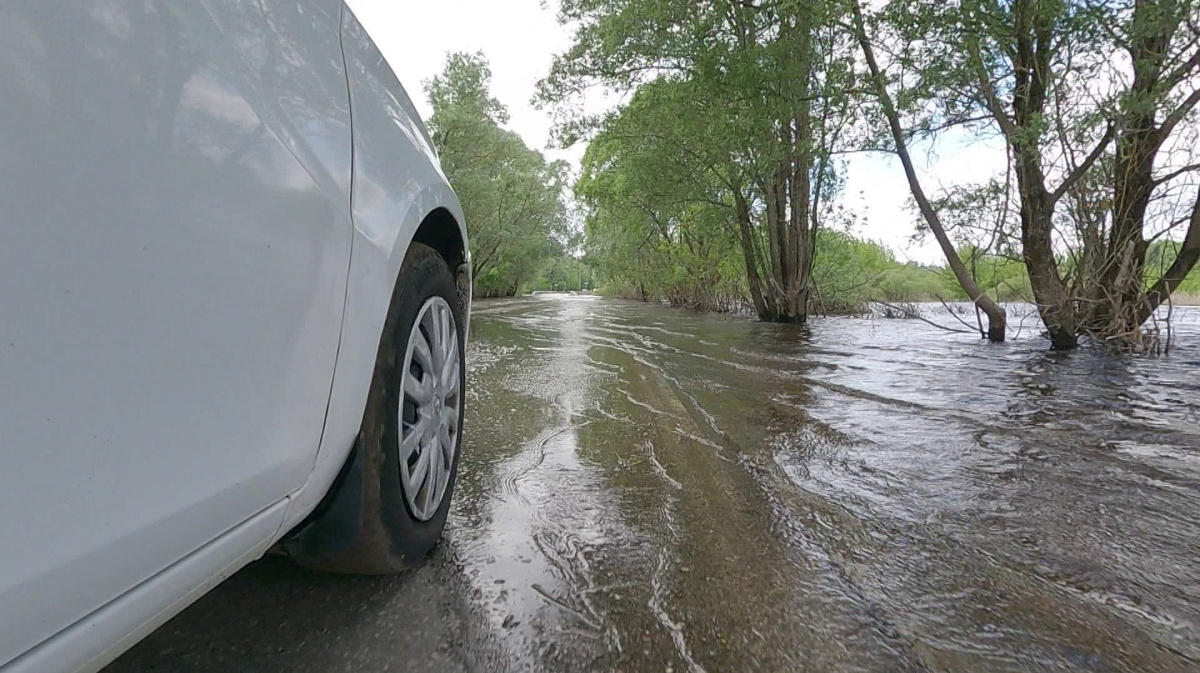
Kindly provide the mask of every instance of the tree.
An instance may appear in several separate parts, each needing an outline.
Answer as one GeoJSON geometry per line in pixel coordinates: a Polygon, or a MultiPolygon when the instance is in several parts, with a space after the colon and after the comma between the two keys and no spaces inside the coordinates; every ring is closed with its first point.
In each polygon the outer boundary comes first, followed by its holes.
{"type": "Polygon", "coordinates": [[[1112,226],[1105,251],[1098,306],[1091,314],[1089,328],[1110,336],[1136,331],[1183,280],[1200,259],[1200,193],[1193,200],[1187,232],[1173,262],[1146,292],[1143,280],[1149,245],[1146,236],[1147,214],[1156,190],[1196,167],[1192,165],[1158,178],[1154,173],[1164,148],[1200,101],[1200,88],[1195,80],[1200,73],[1200,10],[1194,2],[1175,0],[1139,0],[1119,8],[1123,20],[1113,37],[1117,47],[1127,53],[1134,76],[1117,100],[1117,130],[1112,189],[1112,226]]]}
{"type": "MultiPolygon", "coordinates": [[[[845,38],[833,28],[834,4],[800,0],[758,4],[727,0],[699,4],[686,0],[566,0],[561,19],[578,25],[575,46],[557,58],[548,78],[540,85],[542,101],[563,104],[593,82],[631,93],[650,86],[634,116],[662,150],[662,163],[676,163],[670,173],[692,173],[707,189],[686,188],[682,197],[693,205],[723,208],[740,248],[749,292],[758,317],[766,321],[803,322],[808,312],[816,236],[827,201],[836,185],[833,151],[853,112],[842,83],[849,70],[845,38]]],[[[567,141],[576,140],[578,130],[588,128],[587,120],[577,119],[565,127],[567,141]]]]}
{"type": "Polygon", "coordinates": [[[563,201],[568,169],[563,162],[547,162],[539,152],[529,149],[516,134],[501,127],[508,119],[504,106],[489,94],[491,72],[482,54],[451,54],[443,73],[427,83],[427,92],[434,111],[429,123],[431,137],[440,154],[442,167],[462,202],[472,247],[472,269],[476,293],[481,296],[514,295],[537,276],[544,259],[560,249],[567,236],[566,211],[563,201]]]}
{"type": "Polygon", "coordinates": [[[610,279],[626,286],[627,293],[645,300],[655,296],[668,299],[674,305],[711,310],[731,307],[744,292],[742,260],[732,254],[738,245],[735,231],[728,226],[734,211],[733,201],[727,194],[727,179],[738,167],[727,164],[711,140],[722,118],[696,102],[691,83],[661,79],[641,87],[621,112],[608,120],[589,144],[575,192],[586,209],[585,250],[610,279]]]}
{"type": "MultiPolygon", "coordinates": [[[[1194,82],[1200,70],[1200,10],[1192,0],[966,0],[952,4],[931,0],[892,0],[880,16],[895,32],[901,67],[920,83],[923,102],[951,123],[985,125],[1005,141],[1016,185],[1021,251],[1040,313],[1054,348],[1074,348],[1080,335],[1093,335],[1106,341],[1135,339],[1141,325],[1200,256],[1200,231],[1187,233],[1178,264],[1147,292],[1143,283],[1148,229],[1159,235],[1190,219],[1177,210],[1153,210],[1157,194],[1179,189],[1167,183],[1189,173],[1194,143],[1177,142],[1200,97],[1194,82]],[[1161,154],[1163,147],[1175,147],[1177,156],[1168,159],[1161,154]],[[1156,177],[1165,162],[1172,167],[1156,177]]],[[[1182,212],[1195,211],[1194,200],[1182,212]]]]}
{"type": "Polygon", "coordinates": [[[933,233],[957,281],[972,302],[988,316],[987,338],[995,342],[1003,342],[1006,337],[1006,312],[984,292],[958,254],[944,227],[938,212],[928,198],[917,174],[909,152],[906,132],[902,126],[898,110],[888,89],[887,81],[876,57],[872,39],[868,33],[859,0],[850,0],[852,16],[852,29],[863,55],[868,71],[868,79],[871,90],[878,101],[887,123],[895,152],[901,161],[911,193],[926,224],[933,233]]]}

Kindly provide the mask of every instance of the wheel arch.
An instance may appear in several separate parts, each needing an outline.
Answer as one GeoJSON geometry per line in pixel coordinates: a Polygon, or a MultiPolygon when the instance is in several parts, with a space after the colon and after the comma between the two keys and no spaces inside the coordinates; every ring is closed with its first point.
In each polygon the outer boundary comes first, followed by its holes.
{"type": "Polygon", "coordinates": [[[457,268],[467,260],[468,255],[464,238],[461,233],[457,220],[451,212],[445,207],[438,207],[424,217],[413,237],[413,242],[422,243],[434,249],[445,260],[452,270],[457,268]]]}
{"type": "Polygon", "coordinates": [[[446,262],[455,278],[460,306],[462,310],[465,327],[469,326],[470,307],[472,291],[472,280],[469,250],[463,223],[446,208],[438,207],[425,216],[414,235],[412,242],[425,244],[435,250],[446,262]]]}
{"type": "MultiPolygon", "coordinates": [[[[471,296],[470,256],[465,227],[457,201],[447,185],[435,183],[421,190],[411,203],[407,214],[392,226],[390,233],[381,236],[383,213],[377,210],[356,212],[346,313],[321,446],[305,487],[295,494],[279,537],[298,530],[316,513],[324,511],[347,483],[345,476],[352,468],[355,456],[354,448],[384,327],[384,320],[400,282],[403,261],[414,242],[433,248],[446,262],[454,277],[464,324],[464,335],[469,327],[471,296]]],[[[323,543],[332,543],[332,539],[322,536],[323,543]]]]}

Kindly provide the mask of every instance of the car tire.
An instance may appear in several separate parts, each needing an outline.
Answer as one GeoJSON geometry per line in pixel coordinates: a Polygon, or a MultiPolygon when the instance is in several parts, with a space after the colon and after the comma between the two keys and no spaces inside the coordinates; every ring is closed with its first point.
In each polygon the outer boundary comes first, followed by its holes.
{"type": "Polygon", "coordinates": [[[445,260],[430,247],[413,242],[403,263],[381,338],[361,428],[354,450],[330,492],[315,514],[285,543],[285,549],[300,565],[319,570],[358,574],[390,574],[421,564],[442,536],[455,485],[460,455],[465,398],[465,322],[452,273],[445,260]],[[448,381],[451,368],[458,381],[452,394],[425,399],[426,386],[448,381]],[[438,442],[426,437],[426,422],[437,423],[438,442]],[[428,363],[448,365],[441,378],[427,368],[428,363]],[[428,480],[418,483],[421,461],[425,460],[428,480]],[[438,321],[448,313],[454,328],[448,331],[438,321]],[[457,368],[450,361],[449,352],[456,354],[457,368]],[[419,387],[421,400],[409,393],[419,387]],[[438,360],[438,346],[448,346],[438,360]],[[443,446],[452,446],[448,457],[443,446]]]}

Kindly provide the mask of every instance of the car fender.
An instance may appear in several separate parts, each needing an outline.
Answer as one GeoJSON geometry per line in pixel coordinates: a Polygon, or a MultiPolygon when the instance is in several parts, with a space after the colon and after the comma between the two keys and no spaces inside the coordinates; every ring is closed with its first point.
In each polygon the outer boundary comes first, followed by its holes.
{"type": "MultiPolygon", "coordinates": [[[[350,93],[353,146],[352,213],[354,231],[341,340],[321,445],[306,486],[295,495],[280,533],[291,530],[314,510],[331,487],[349,455],[360,427],[385,319],[404,258],[421,224],[436,211],[446,211],[454,221],[466,249],[467,234],[460,204],[441,169],[438,157],[416,110],[392,70],[348,7],[343,10],[342,26],[343,51],[350,93]]],[[[464,283],[469,297],[469,275],[459,274],[460,287],[464,283]]]]}

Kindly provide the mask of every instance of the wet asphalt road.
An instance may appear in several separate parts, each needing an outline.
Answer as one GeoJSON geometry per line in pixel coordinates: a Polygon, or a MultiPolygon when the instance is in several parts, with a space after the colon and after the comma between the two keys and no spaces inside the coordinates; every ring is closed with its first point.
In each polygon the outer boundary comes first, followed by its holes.
{"type": "Polygon", "coordinates": [[[348,578],[303,571],[281,557],[267,557],[243,569],[104,670],[108,673],[123,671],[276,673],[280,672],[311,673],[365,671],[453,672],[488,669],[483,660],[464,656],[479,649],[461,637],[470,632],[457,611],[451,587],[441,581],[447,570],[438,562],[399,578],[348,578]]]}
{"type": "Polygon", "coordinates": [[[467,441],[447,537],[424,568],[395,578],[350,578],[303,572],[279,557],[261,560],[231,578],[106,669],[108,673],[330,671],[1200,671],[1200,348],[1200,311],[1181,314],[1177,349],[1169,359],[1116,358],[1095,353],[1050,354],[1036,338],[995,346],[943,333],[915,321],[823,320],[806,329],[581,297],[542,297],[477,303],[470,349],[467,441]]]}

